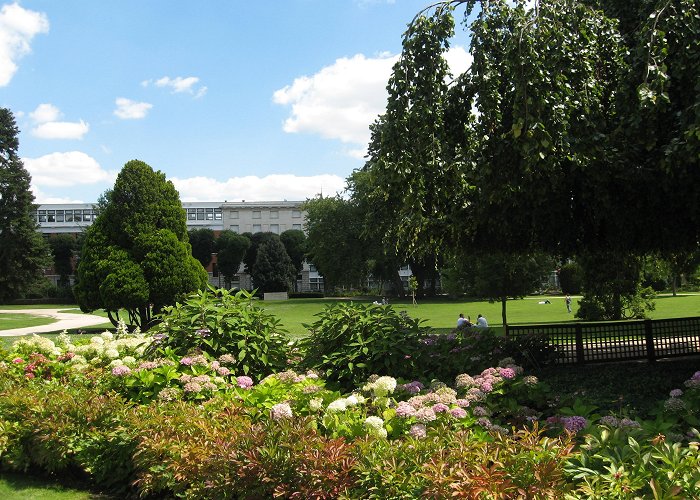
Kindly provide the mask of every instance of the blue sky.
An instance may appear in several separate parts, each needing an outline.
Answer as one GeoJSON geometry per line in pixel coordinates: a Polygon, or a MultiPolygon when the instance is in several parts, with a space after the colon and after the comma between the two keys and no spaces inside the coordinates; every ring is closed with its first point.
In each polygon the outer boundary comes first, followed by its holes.
{"type": "MultiPolygon", "coordinates": [[[[361,166],[369,137],[368,127],[384,109],[386,98],[385,86],[401,46],[401,35],[415,14],[431,2],[424,0],[276,0],[255,2],[234,0],[119,0],[29,0],[0,2],[0,105],[13,111],[20,131],[20,154],[33,179],[32,187],[39,203],[91,202],[112,185],[117,172],[130,159],[141,159],[174,181],[183,201],[296,200],[343,190],[346,176],[361,166]]],[[[457,72],[469,63],[461,26],[448,59],[457,72]]]]}

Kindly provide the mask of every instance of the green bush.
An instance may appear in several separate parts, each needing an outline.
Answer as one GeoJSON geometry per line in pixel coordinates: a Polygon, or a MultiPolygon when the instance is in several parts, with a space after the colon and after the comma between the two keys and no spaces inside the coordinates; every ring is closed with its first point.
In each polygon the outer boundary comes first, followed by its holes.
{"type": "Polygon", "coordinates": [[[206,290],[193,293],[184,302],[164,308],[160,323],[153,331],[153,342],[147,354],[151,357],[180,357],[194,353],[203,352],[214,358],[227,354],[234,356],[235,362],[232,366],[232,370],[262,377],[286,367],[287,339],[278,319],[253,302],[252,294],[243,290],[232,293],[227,290],[210,288],[206,290]]]}
{"type": "Polygon", "coordinates": [[[583,271],[581,267],[578,263],[572,262],[561,266],[559,273],[560,286],[563,293],[572,294],[578,294],[581,292],[583,280],[583,271]]]}
{"type": "Polygon", "coordinates": [[[324,311],[316,315],[319,319],[311,325],[305,325],[310,331],[310,335],[299,343],[304,356],[301,365],[305,368],[316,370],[330,381],[336,382],[347,388],[365,380],[372,374],[389,374],[396,377],[411,377],[417,372],[414,357],[418,349],[420,339],[429,329],[420,325],[420,321],[399,313],[391,307],[371,304],[365,305],[350,303],[335,303],[326,307],[324,311]]]}

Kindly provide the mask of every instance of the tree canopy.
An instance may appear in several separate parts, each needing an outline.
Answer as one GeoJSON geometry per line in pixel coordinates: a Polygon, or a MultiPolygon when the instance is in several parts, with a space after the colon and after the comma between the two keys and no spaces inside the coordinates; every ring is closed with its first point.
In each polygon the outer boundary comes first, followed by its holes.
{"type": "Polygon", "coordinates": [[[25,168],[18,154],[19,142],[18,137],[19,131],[15,124],[14,116],[11,111],[5,108],[0,108],[0,303],[17,298],[34,283],[42,277],[43,268],[50,266],[51,258],[48,246],[38,229],[38,225],[32,213],[35,209],[34,196],[30,190],[31,176],[25,168]]]}
{"type": "Polygon", "coordinates": [[[230,287],[233,276],[238,272],[242,261],[251,245],[250,239],[244,235],[238,234],[230,230],[223,230],[216,241],[217,259],[219,270],[224,277],[227,287],[230,287]]]}
{"type": "Polygon", "coordinates": [[[291,283],[296,279],[297,272],[292,262],[283,245],[278,237],[273,237],[265,240],[260,243],[257,249],[256,260],[253,266],[251,275],[254,287],[261,293],[270,292],[278,292],[289,291],[291,283]]]}
{"type": "Polygon", "coordinates": [[[389,82],[387,109],[374,125],[368,163],[356,175],[353,197],[372,199],[375,209],[370,218],[380,223],[383,237],[409,252],[419,254],[426,248],[470,246],[481,252],[542,250],[562,255],[615,249],[620,252],[695,250],[700,236],[699,163],[700,153],[700,17],[695,0],[643,1],[631,6],[624,0],[540,0],[531,9],[529,1],[476,2],[472,0],[440,2],[417,15],[404,36],[402,53],[389,82]],[[462,9],[471,40],[472,65],[450,82],[444,57],[454,25],[455,9],[462,9]]]}
{"type": "Polygon", "coordinates": [[[189,241],[192,248],[192,255],[201,263],[204,268],[208,267],[212,260],[212,255],[216,250],[216,244],[214,231],[207,228],[198,228],[196,229],[190,229],[188,232],[189,241]]]}
{"type": "Polygon", "coordinates": [[[128,325],[146,330],[150,327],[154,315],[159,313],[165,305],[173,305],[178,298],[206,286],[207,274],[203,267],[192,255],[186,228],[186,222],[178,194],[171,182],[167,181],[164,174],[136,159],[126,163],[117,177],[114,188],[106,193],[99,216],[87,230],[78,268],[79,282],[74,290],[82,311],[88,312],[98,309],[106,310],[111,321],[116,325],[120,318],[119,310],[126,310],[128,325]]]}

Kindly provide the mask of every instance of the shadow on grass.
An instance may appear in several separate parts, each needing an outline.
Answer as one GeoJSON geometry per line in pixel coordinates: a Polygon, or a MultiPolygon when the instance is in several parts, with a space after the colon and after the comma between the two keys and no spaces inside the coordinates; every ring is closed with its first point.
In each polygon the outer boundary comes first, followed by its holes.
{"type": "Polygon", "coordinates": [[[56,478],[2,471],[0,475],[0,496],[5,499],[22,500],[112,500],[117,498],[115,497],[92,491],[81,484],[59,482],[56,478]]]}

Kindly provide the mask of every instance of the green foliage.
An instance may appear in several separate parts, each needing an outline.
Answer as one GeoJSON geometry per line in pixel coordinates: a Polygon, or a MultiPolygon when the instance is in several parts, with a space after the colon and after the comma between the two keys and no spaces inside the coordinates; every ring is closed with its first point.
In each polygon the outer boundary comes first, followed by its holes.
{"type": "Polygon", "coordinates": [[[82,311],[89,312],[98,309],[106,309],[114,326],[119,322],[119,310],[126,310],[129,325],[145,331],[152,325],[153,315],[159,313],[163,307],[174,303],[177,298],[205,286],[207,282],[207,273],[193,256],[187,239],[186,222],[177,191],[161,172],[155,172],[143,162],[134,160],[127,163],[117,177],[114,188],[106,193],[97,219],[87,230],[78,268],[79,281],[75,289],[77,299],[82,311]]]}
{"type": "Polygon", "coordinates": [[[254,285],[260,293],[289,291],[292,283],[296,280],[297,273],[295,268],[283,245],[278,238],[273,238],[261,243],[258,248],[255,262],[252,269],[251,275],[254,285]]]}
{"type": "Polygon", "coordinates": [[[208,267],[212,260],[212,255],[216,250],[216,244],[214,231],[207,228],[197,228],[188,230],[188,238],[192,248],[192,255],[201,263],[204,268],[208,267]]]}
{"type": "Polygon", "coordinates": [[[560,286],[563,293],[570,294],[580,294],[583,284],[583,270],[579,264],[575,262],[570,262],[561,266],[559,273],[560,286]]]}
{"type": "Polygon", "coordinates": [[[584,295],[579,304],[579,309],[576,314],[577,317],[590,321],[630,319],[644,319],[647,315],[647,311],[654,311],[654,291],[650,288],[641,288],[642,272],[642,259],[634,255],[627,255],[610,252],[603,252],[594,254],[586,254],[578,257],[584,272],[584,295]]]}
{"type": "Polygon", "coordinates": [[[240,373],[262,376],[272,373],[284,367],[286,360],[286,338],[280,324],[279,320],[254,303],[252,295],[244,290],[233,293],[223,289],[216,290],[209,286],[209,290],[201,290],[190,295],[181,303],[166,307],[161,317],[161,322],[156,328],[154,338],[150,351],[152,357],[165,356],[178,359],[191,353],[202,352],[215,358],[228,353],[236,359],[232,369],[240,373]]]}
{"type": "Polygon", "coordinates": [[[50,266],[51,258],[48,245],[38,230],[38,225],[32,213],[34,209],[34,196],[30,190],[31,176],[25,168],[18,154],[19,143],[18,138],[19,131],[15,123],[14,117],[9,109],[0,108],[0,303],[21,297],[24,292],[42,278],[44,268],[50,266]]]}
{"type": "Polygon", "coordinates": [[[301,365],[319,371],[329,380],[340,384],[345,387],[363,380],[373,374],[382,374],[396,376],[411,376],[416,370],[411,355],[416,352],[419,339],[428,329],[419,325],[420,321],[398,312],[390,306],[336,303],[327,306],[325,310],[317,315],[319,320],[307,326],[311,334],[299,343],[303,353],[301,365]]]}
{"type": "Polygon", "coordinates": [[[49,243],[53,256],[55,272],[60,275],[59,282],[59,286],[64,287],[69,287],[69,275],[73,274],[73,256],[77,246],[76,238],[71,235],[63,234],[58,234],[50,236],[49,243]]]}
{"type": "Polygon", "coordinates": [[[367,248],[362,238],[362,229],[360,213],[356,204],[339,196],[330,197],[319,197],[304,202],[303,208],[306,212],[307,250],[309,259],[323,276],[326,290],[331,290],[337,286],[357,287],[362,284],[367,276],[367,248]]]}
{"type": "Polygon", "coordinates": [[[217,263],[219,270],[224,277],[228,288],[230,288],[231,281],[234,275],[238,273],[242,260],[251,246],[251,240],[245,236],[235,233],[230,230],[223,230],[220,234],[216,242],[217,256],[217,263]]]}
{"type": "Polygon", "coordinates": [[[304,232],[300,230],[293,230],[286,230],[280,234],[280,239],[297,272],[301,272],[306,253],[306,236],[304,232]]]}

